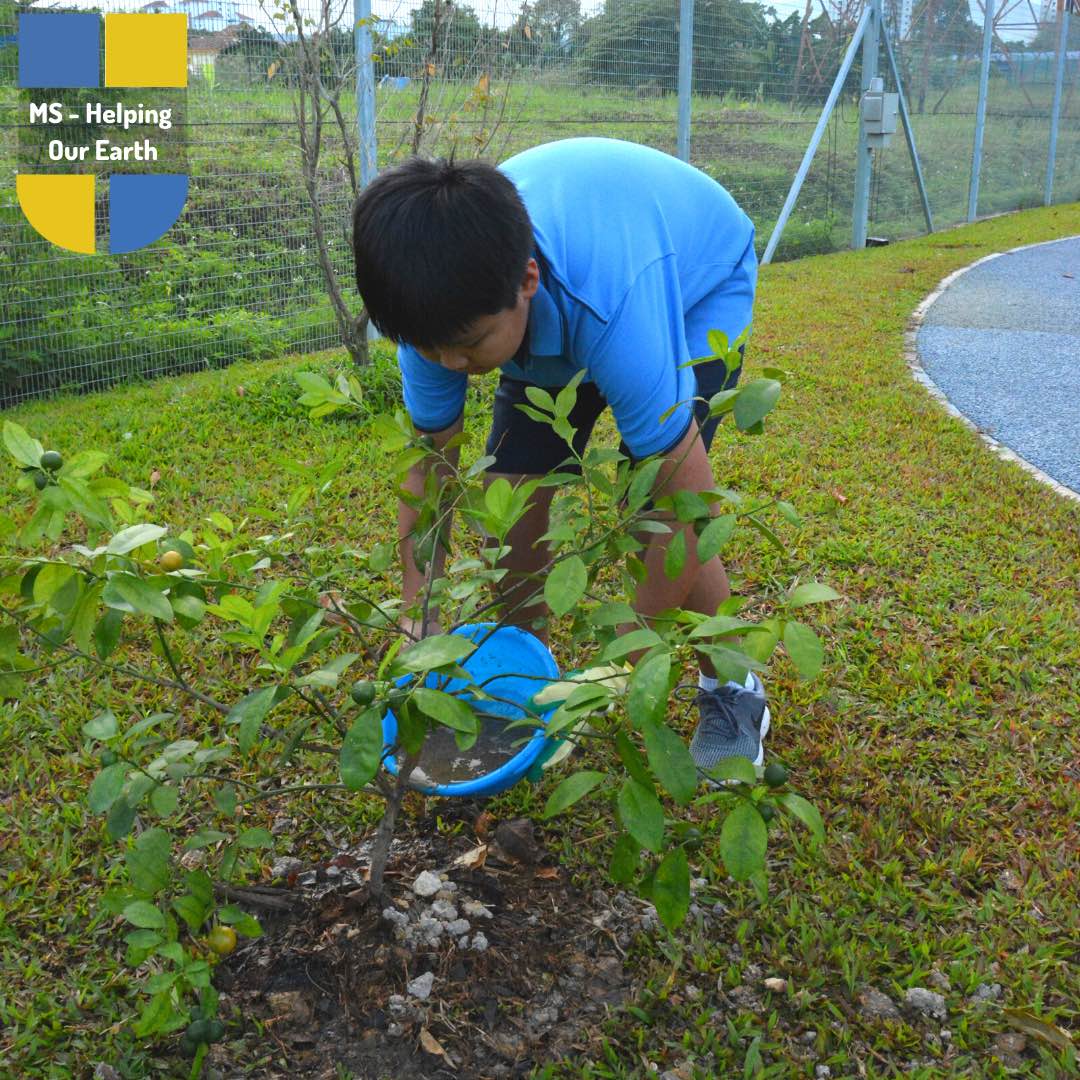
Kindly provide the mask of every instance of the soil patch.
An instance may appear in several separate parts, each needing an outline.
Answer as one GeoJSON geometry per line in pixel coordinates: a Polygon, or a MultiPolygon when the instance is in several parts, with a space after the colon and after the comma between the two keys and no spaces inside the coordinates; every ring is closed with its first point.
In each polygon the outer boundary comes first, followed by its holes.
{"type": "Polygon", "coordinates": [[[633,933],[656,927],[653,907],[630,896],[580,892],[540,844],[519,846],[516,859],[495,838],[532,838],[532,822],[497,823],[471,803],[439,800],[442,825],[456,818],[469,826],[451,837],[437,831],[434,819],[412,825],[413,835],[394,841],[384,898],[374,903],[365,880],[367,844],[316,867],[287,866],[287,885],[260,889],[254,907],[265,929],[263,937],[245,943],[216,970],[215,983],[222,991],[222,1017],[244,1016],[248,1033],[244,1041],[214,1046],[208,1063],[228,1075],[235,1062],[254,1060],[253,1044],[265,1053],[266,1065],[250,1075],[338,1077],[338,1065],[363,1078],[507,1077],[524,1075],[544,1061],[590,1053],[599,1040],[599,1026],[609,1011],[635,991],[622,963],[633,933]],[[269,1034],[255,1034],[255,1019],[269,1034]]]}

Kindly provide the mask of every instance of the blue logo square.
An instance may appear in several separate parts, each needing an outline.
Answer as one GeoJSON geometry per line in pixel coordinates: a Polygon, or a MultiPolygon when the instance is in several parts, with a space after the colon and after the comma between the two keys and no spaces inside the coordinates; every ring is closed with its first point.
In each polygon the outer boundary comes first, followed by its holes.
{"type": "Polygon", "coordinates": [[[67,88],[100,86],[100,45],[101,19],[97,13],[23,13],[18,15],[18,84],[19,88],[48,87],[67,88]]]}

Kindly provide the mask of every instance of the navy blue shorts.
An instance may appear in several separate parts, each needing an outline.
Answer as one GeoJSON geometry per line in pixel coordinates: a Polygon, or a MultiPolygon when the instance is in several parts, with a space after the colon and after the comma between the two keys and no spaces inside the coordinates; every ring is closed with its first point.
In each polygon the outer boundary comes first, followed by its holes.
{"type": "MultiPolygon", "coordinates": [[[[551,426],[534,420],[514,406],[518,404],[531,404],[525,394],[526,382],[501,375],[494,397],[493,422],[484,452],[497,460],[487,468],[490,473],[542,475],[556,470],[580,474],[580,468],[570,456],[566,442],[556,435],[551,426]]],[[[722,358],[693,366],[697,381],[697,395],[706,400],[694,401],[694,414],[701,428],[706,451],[710,446],[721,417],[709,417],[708,401],[712,395],[735,386],[741,373],[742,364],[729,375],[722,358]]],[[[568,419],[571,426],[577,430],[572,444],[578,455],[583,455],[594,425],[607,403],[599,389],[592,382],[582,382],[577,389],[577,399],[568,419]]],[[[679,443],[686,433],[685,427],[677,438],[662,453],[667,453],[679,443]]],[[[619,450],[633,461],[637,460],[621,440],[619,450]]],[[[544,387],[554,397],[562,387],[544,387]]]]}

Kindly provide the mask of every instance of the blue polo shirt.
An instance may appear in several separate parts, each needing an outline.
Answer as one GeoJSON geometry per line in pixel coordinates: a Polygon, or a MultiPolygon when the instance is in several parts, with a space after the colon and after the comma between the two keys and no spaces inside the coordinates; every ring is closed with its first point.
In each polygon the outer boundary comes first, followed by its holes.
{"type": "MultiPolygon", "coordinates": [[[[707,330],[723,330],[731,341],[749,325],[756,279],[753,224],[723,187],[699,170],[661,151],[629,142],[589,137],[547,143],[512,157],[499,167],[515,182],[533,224],[541,281],[530,307],[525,350],[499,369],[507,376],[547,387],[562,387],[581,369],[606,398],[621,436],[636,459],[671,449],[683,437],[692,418],[696,381],[692,368],[678,368],[687,360],[708,354],[707,330]],[[675,405],[672,414],[661,422],[660,416],[675,405]]],[[[427,360],[406,343],[398,351],[406,408],[416,428],[435,432],[450,426],[463,411],[468,376],[427,360]]]]}

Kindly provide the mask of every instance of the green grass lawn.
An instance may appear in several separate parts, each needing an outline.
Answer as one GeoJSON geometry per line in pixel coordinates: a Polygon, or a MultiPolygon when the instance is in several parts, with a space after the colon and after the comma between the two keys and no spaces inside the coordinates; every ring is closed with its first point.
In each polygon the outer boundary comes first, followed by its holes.
{"type": "MultiPolygon", "coordinates": [[[[746,375],[771,364],[793,372],[764,438],[742,437],[723,424],[711,454],[718,484],[791,499],[807,519],[801,531],[786,526],[787,557],[744,537],[728,551],[735,592],[773,596],[796,577],[829,582],[846,598],[821,615],[828,650],[825,673],[807,684],[778,656],[766,678],[774,720],[766,752],[787,762],[794,782],[825,814],[827,846],[814,854],[800,832],[776,829],[770,847],[770,899],[725,880],[709,828],[695,870],[714,881],[728,911],[707,940],[691,926],[666,953],[642,947],[630,959],[642,991],[613,1021],[605,1056],[550,1065],[543,1076],[626,1077],[642,1074],[644,1060],[689,1076],[813,1077],[815,1065],[829,1065],[834,1077],[1063,1077],[1075,1075],[1077,1057],[1029,1034],[1023,1063],[1011,1072],[995,1058],[995,1038],[1011,1030],[1005,1008],[1021,1009],[1080,1033],[1080,916],[1076,824],[1079,819],[1080,626],[1077,615],[1080,509],[999,458],[910,378],[902,353],[904,328],[913,308],[945,275],[989,252],[1080,232],[1080,204],[1026,212],[875,250],[811,258],[764,269],[746,375]],[[946,1024],[885,1023],[863,1015],[857,996],[870,986],[898,1000],[909,986],[932,987],[935,970],[948,978],[946,1024]],[[764,1008],[716,1019],[715,986],[733,987],[765,976],[787,978],[785,994],[764,993],[764,1008]],[[979,983],[1000,983],[1001,1001],[975,1006],[967,998],[979,983]]],[[[66,664],[0,711],[0,817],[4,898],[0,910],[0,1076],[83,1077],[100,1061],[122,1063],[125,1077],[174,1075],[168,1047],[139,1046],[128,1030],[139,1006],[122,961],[119,921],[97,913],[97,900],[121,854],[84,807],[91,771],[79,727],[108,702],[146,711],[169,704],[168,696],[66,664]]],[[[21,407],[6,414],[65,455],[85,446],[109,451],[114,471],[138,485],[159,469],[153,519],[181,529],[216,509],[238,518],[278,504],[296,480],[273,464],[279,455],[315,462],[345,452],[350,464],[297,541],[345,542],[364,548],[395,533],[395,507],[383,452],[349,420],[307,421],[289,374],[300,367],[326,371],[343,359],[335,353],[281,359],[21,407]]],[[[281,842],[301,858],[326,855],[325,828],[344,841],[372,820],[374,807],[360,797],[334,803],[309,797],[299,807],[297,832],[281,842]]],[[[583,882],[602,884],[600,836],[607,830],[584,803],[546,835],[583,882]]],[[[481,452],[491,381],[469,402],[467,456],[481,452]]],[[[503,795],[493,810],[539,814],[550,782],[503,795]]],[[[223,655],[205,656],[227,693],[238,694],[247,676],[223,655]]],[[[8,466],[9,513],[24,516],[8,466]]],[[[556,626],[555,651],[564,666],[572,659],[556,626]]],[[[607,416],[597,437],[615,440],[607,416]]]]}

